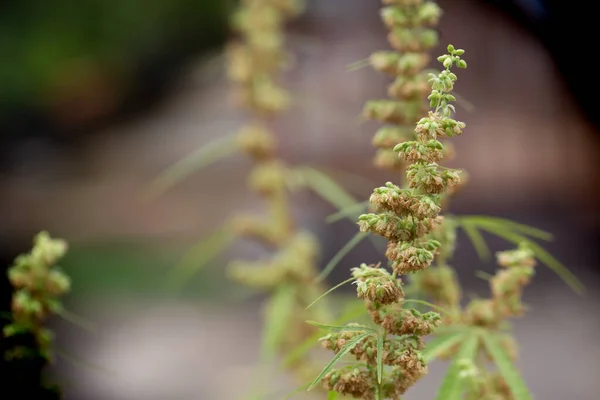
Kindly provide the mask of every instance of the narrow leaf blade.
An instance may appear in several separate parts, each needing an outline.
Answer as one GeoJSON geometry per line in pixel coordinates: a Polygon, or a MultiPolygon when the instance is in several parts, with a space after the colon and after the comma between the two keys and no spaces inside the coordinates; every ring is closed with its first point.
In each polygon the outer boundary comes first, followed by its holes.
{"type": "Polygon", "coordinates": [[[461,221],[460,225],[470,240],[477,253],[479,257],[482,261],[487,261],[491,260],[491,252],[485,241],[483,237],[476,227],[470,223],[465,221],[461,221]]]}
{"type": "Polygon", "coordinates": [[[467,359],[472,361],[476,358],[479,342],[479,335],[471,334],[464,339],[458,352],[452,361],[448,369],[436,396],[436,400],[460,400],[462,397],[464,387],[463,380],[459,377],[460,371],[459,360],[467,359]]]}
{"type": "Polygon", "coordinates": [[[236,136],[230,135],[221,137],[196,150],[163,171],[152,183],[150,189],[150,196],[154,197],[162,194],[179,182],[183,180],[193,173],[237,151],[234,141],[236,136]]]}
{"type": "Polygon", "coordinates": [[[503,347],[494,335],[483,335],[483,342],[486,349],[492,358],[502,376],[509,387],[515,399],[516,400],[532,400],[531,394],[520,374],[503,347]]]}
{"type": "Polygon", "coordinates": [[[359,325],[354,325],[350,326],[346,325],[343,326],[323,324],[312,321],[307,321],[307,323],[314,326],[319,328],[337,332],[377,332],[373,328],[365,326],[359,325]]]}
{"type": "Polygon", "coordinates": [[[480,228],[517,245],[522,242],[526,243],[534,253],[537,259],[552,270],[575,292],[580,295],[584,294],[586,290],[582,282],[559,261],[538,244],[534,242],[526,237],[516,233],[488,226],[483,226],[480,228]]]}
{"type": "Polygon", "coordinates": [[[373,333],[364,333],[354,337],[347,341],[345,345],[339,351],[311,384],[308,389],[309,391],[316,386],[331,370],[334,366],[342,357],[348,353],[362,341],[373,333]]]}
{"type": "Polygon", "coordinates": [[[521,233],[530,237],[548,241],[553,240],[553,235],[549,232],[527,225],[523,224],[507,219],[495,217],[478,215],[469,215],[467,216],[461,216],[459,221],[478,226],[483,226],[483,225],[495,227],[506,230],[521,233]]]}
{"type": "MultiPolygon", "coordinates": [[[[309,350],[315,346],[315,344],[322,335],[323,334],[319,331],[307,338],[307,339],[290,351],[288,353],[282,364],[286,367],[292,364],[305,355],[309,350]]],[[[355,306],[348,308],[345,313],[332,322],[333,325],[337,325],[350,322],[355,320],[362,315],[365,314],[365,310],[363,302],[357,302],[355,306]]]]}
{"type": "Polygon", "coordinates": [[[342,282],[331,288],[321,295],[305,308],[308,309],[311,307],[324,297],[340,287],[354,280],[354,278],[350,278],[342,282]]]}
{"type": "Polygon", "coordinates": [[[436,337],[432,340],[427,343],[425,348],[422,352],[422,356],[426,363],[429,363],[433,361],[443,353],[450,349],[458,343],[465,339],[466,331],[459,331],[457,332],[453,332],[448,334],[444,334],[436,337]]]}
{"type": "Polygon", "coordinates": [[[198,272],[221,253],[233,242],[234,236],[223,227],[205,238],[203,238],[196,244],[184,255],[179,263],[172,269],[171,274],[166,281],[168,288],[175,291],[180,290],[191,277],[198,272]]]}
{"type": "Polygon", "coordinates": [[[326,217],[326,223],[333,223],[346,218],[353,220],[357,219],[361,212],[365,211],[368,207],[369,203],[370,202],[366,201],[365,202],[361,202],[344,208],[337,212],[330,215],[326,217]]]}
{"type": "Polygon", "coordinates": [[[357,202],[346,190],[325,173],[316,169],[309,167],[302,167],[300,171],[309,187],[319,196],[331,204],[339,210],[350,207],[356,204],[357,202]]]}
{"type": "Polygon", "coordinates": [[[384,344],[385,334],[383,333],[378,335],[377,350],[377,379],[379,384],[383,383],[382,382],[383,376],[383,356],[384,344]]]}
{"type": "Polygon", "coordinates": [[[334,256],[328,263],[317,277],[317,281],[320,282],[324,280],[335,268],[342,259],[354,248],[364,239],[369,235],[365,232],[357,232],[334,256]]]}
{"type": "Polygon", "coordinates": [[[270,299],[267,310],[264,326],[263,340],[261,348],[261,359],[267,359],[275,355],[279,346],[281,343],[286,331],[288,323],[294,312],[295,306],[296,291],[292,286],[284,285],[278,288],[270,299]]]}

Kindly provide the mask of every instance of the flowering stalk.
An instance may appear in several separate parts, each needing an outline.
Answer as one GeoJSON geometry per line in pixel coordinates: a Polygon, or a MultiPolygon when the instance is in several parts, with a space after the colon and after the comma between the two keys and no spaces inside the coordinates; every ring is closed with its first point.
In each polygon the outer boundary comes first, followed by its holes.
{"type": "MultiPolygon", "coordinates": [[[[255,262],[236,260],[229,265],[229,275],[241,283],[268,291],[271,295],[267,311],[263,350],[271,355],[278,351],[284,351],[300,343],[315,331],[314,327],[308,326],[303,322],[321,310],[317,307],[307,312],[306,307],[321,290],[315,279],[317,275],[316,260],[319,250],[318,242],[311,233],[296,230],[290,211],[288,186],[286,181],[287,167],[277,154],[277,138],[270,123],[290,106],[290,96],[278,83],[279,74],[286,64],[288,57],[284,47],[284,23],[301,12],[301,3],[295,0],[243,0],[233,22],[234,27],[240,34],[240,38],[229,45],[228,52],[229,79],[235,84],[237,102],[251,115],[251,121],[241,129],[237,137],[237,143],[240,149],[253,160],[254,164],[248,179],[248,185],[266,201],[269,217],[260,217],[245,215],[236,217],[232,222],[232,229],[238,236],[256,238],[276,250],[272,260],[255,262]]],[[[303,376],[308,366],[304,358],[299,358],[290,367],[303,376]]]]}
{"type": "Polygon", "coordinates": [[[359,297],[364,300],[374,323],[381,328],[369,331],[366,327],[349,325],[323,338],[321,343],[339,356],[348,352],[364,363],[340,369],[325,368],[322,380],[325,387],[340,393],[362,399],[397,399],[428,371],[421,352],[424,348],[424,336],[431,334],[441,321],[440,315],[434,312],[421,313],[414,309],[403,308],[404,296],[400,276],[429,268],[441,243],[428,237],[429,233],[442,222],[440,200],[442,194],[460,182],[459,171],[441,167],[437,163],[443,156],[443,144],[437,140],[441,136],[451,137],[461,133],[466,124],[452,119],[454,98],[451,94],[457,77],[451,70],[453,64],[464,69],[467,64],[460,58],[464,51],[449,45],[448,54],[439,58],[445,69],[438,74],[430,74],[431,92],[429,99],[432,110],[415,125],[415,140],[402,142],[393,148],[409,164],[406,173],[408,188],[403,189],[389,182],[383,187],[375,189],[369,201],[376,212],[360,215],[358,223],[361,231],[378,234],[388,240],[386,255],[391,264],[392,274],[379,265],[362,265],[352,270],[359,297]],[[384,375],[384,365],[391,367],[384,375]]]}
{"type": "Polygon", "coordinates": [[[375,165],[381,168],[396,170],[403,170],[405,165],[392,149],[397,143],[414,138],[414,123],[428,110],[423,100],[430,89],[426,68],[430,60],[428,51],[438,43],[438,36],[434,28],[438,22],[442,12],[438,5],[432,1],[412,0],[384,0],[385,7],[380,11],[382,19],[389,30],[388,41],[396,51],[382,51],[371,54],[370,63],[374,69],[396,77],[387,89],[390,99],[369,101],[364,105],[363,114],[366,118],[376,120],[387,124],[378,130],[373,139],[373,145],[378,148],[374,161],[375,165]]]}
{"type": "Polygon", "coordinates": [[[495,255],[500,268],[490,280],[491,297],[487,299],[473,299],[465,306],[460,315],[451,325],[463,327],[463,332],[474,332],[475,342],[475,350],[469,358],[460,358],[461,339],[436,355],[441,359],[455,359],[460,368],[460,377],[468,382],[463,397],[468,400],[485,399],[483,400],[504,399],[510,400],[531,398],[526,387],[516,372],[515,362],[518,356],[516,342],[513,336],[506,332],[507,319],[522,316],[525,310],[522,300],[523,288],[530,283],[536,263],[533,251],[523,244],[514,250],[499,252],[495,255]],[[496,364],[497,370],[492,372],[487,369],[485,360],[496,364]]]}
{"type": "MultiPolygon", "coordinates": [[[[47,360],[52,359],[52,332],[45,327],[45,322],[51,315],[60,313],[63,309],[59,299],[70,290],[70,279],[55,264],[63,257],[67,250],[67,245],[65,241],[51,238],[47,232],[41,232],[34,238],[34,246],[30,253],[18,256],[13,265],[8,271],[9,280],[15,290],[12,299],[12,322],[4,327],[3,334],[5,338],[21,334],[30,334],[34,337],[38,353],[47,360]]],[[[7,355],[9,358],[18,357],[19,349],[12,353],[7,355]]]]}

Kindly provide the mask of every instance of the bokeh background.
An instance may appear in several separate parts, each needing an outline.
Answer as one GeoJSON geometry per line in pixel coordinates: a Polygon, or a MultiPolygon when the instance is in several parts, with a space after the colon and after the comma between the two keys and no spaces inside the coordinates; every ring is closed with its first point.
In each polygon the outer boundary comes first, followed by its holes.
{"type": "MultiPolygon", "coordinates": [[[[11,0],[0,5],[0,262],[7,268],[18,253],[28,250],[33,235],[42,228],[69,241],[71,249],[62,265],[73,278],[73,291],[66,301],[68,308],[96,324],[92,333],[61,320],[53,321],[62,355],[50,374],[63,386],[66,400],[187,400],[238,399],[251,385],[259,340],[261,297],[227,281],[223,271],[228,260],[239,256],[255,258],[266,255],[265,250],[251,243],[239,242],[191,280],[182,293],[164,291],[165,278],[187,250],[239,210],[260,210],[260,201],[246,194],[245,178],[250,162],[234,155],[198,172],[157,199],[147,197],[149,186],[160,172],[198,147],[241,126],[245,117],[231,105],[221,50],[228,37],[227,18],[235,2],[220,0],[185,0],[53,2],[11,0]]],[[[599,143],[594,72],[586,51],[593,51],[593,15],[582,11],[583,2],[442,0],[441,51],[448,42],[465,49],[469,69],[460,73],[457,93],[473,107],[459,107],[458,118],[468,124],[464,135],[453,141],[458,155],[453,164],[469,171],[470,183],[452,202],[451,212],[507,217],[553,232],[556,240],[545,246],[589,287],[585,297],[576,296],[557,276],[542,266],[527,293],[531,314],[516,323],[523,373],[538,399],[596,399],[600,390],[600,346],[597,342],[598,318],[598,207],[597,186],[600,181],[595,157],[599,143]]],[[[357,198],[366,199],[373,187],[395,178],[370,166],[374,151],[369,143],[376,126],[357,117],[365,100],[383,96],[388,79],[367,68],[349,72],[347,66],[376,50],[388,48],[375,0],[309,0],[305,14],[290,25],[288,43],[296,62],[284,79],[295,95],[295,107],[278,123],[283,156],[292,164],[313,165],[328,171],[357,198]]],[[[326,264],[357,230],[350,221],[327,225],[324,218],[335,210],[310,192],[296,195],[294,211],[300,224],[316,233],[322,242],[321,266],[326,264]]],[[[468,291],[485,294],[485,282],[474,277],[474,270],[494,271],[493,264],[481,264],[467,239],[462,237],[454,263],[468,291]]],[[[330,284],[344,280],[351,266],[382,257],[366,242],[346,257],[330,278],[330,284]]],[[[432,397],[444,368],[435,365],[426,381],[410,392],[407,399],[432,397]]],[[[295,384],[277,375],[273,391],[293,388],[295,384]]],[[[508,248],[509,244],[489,237],[493,250],[508,248]]]]}

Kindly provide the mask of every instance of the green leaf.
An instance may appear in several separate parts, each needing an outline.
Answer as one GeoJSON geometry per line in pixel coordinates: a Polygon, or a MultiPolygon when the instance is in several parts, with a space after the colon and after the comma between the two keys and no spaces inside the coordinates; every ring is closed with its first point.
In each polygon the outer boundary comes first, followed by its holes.
{"type": "Polygon", "coordinates": [[[196,244],[183,256],[181,260],[173,269],[166,281],[168,289],[175,291],[182,289],[185,284],[190,278],[204,267],[222,252],[228,246],[232,243],[235,237],[230,231],[223,227],[216,231],[206,238],[203,238],[196,244]]]}
{"type": "Polygon", "coordinates": [[[193,173],[237,151],[234,134],[220,137],[195,151],[166,169],[153,181],[150,187],[150,196],[153,197],[161,195],[173,186],[186,178],[193,173]]]}
{"type": "Polygon", "coordinates": [[[531,237],[547,241],[553,240],[553,235],[546,231],[507,219],[488,216],[474,215],[469,215],[467,216],[460,216],[458,221],[477,226],[481,226],[496,227],[496,228],[523,234],[531,237]]]}
{"type": "Polygon", "coordinates": [[[443,308],[431,303],[424,300],[414,299],[405,299],[401,302],[403,302],[403,304],[408,304],[412,303],[425,305],[443,313],[447,315],[452,315],[451,312],[450,312],[443,308]]]}
{"type": "Polygon", "coordinates": [[[464,359],[474,361],[476,357],[479,343],[479,335],[474,333],[467,336],[462,343],[456,355],[453,359],[439,388],[437,393],[436,400],[461,400],[464,390],[464,380],[460,378],[460,368],[459,361],[464,359]]]}
{"type": "MultiPolygon", "coordinates": [[[[323,334],[319,331],[309,337],[300,344],[290,351],[288,353],[286,357],[283,361],[283,367],[287,367],[305,355],[310,349],[314,347],[318,340],[323,334]]],[[[333,321],[332,324],[337,325],[347,323],[365,314],[364,303],[361,301],[350,307],[346,311],[343,315],[333,321]]]]}
{"type": "Polygon", "coordinates": [[[119,372],[80,358],[60,349],[56,348],[52,350],[56,355],[64,360],[69,362],[73,365],[77,367],[83,367],[105,375],[106,376],[115,377],[119,377],[119,372]]]}
{"type": "Polygon", "coordinates": [[[426,343],[426,347],[421,351],[424,360],[427,364],[435,360],[439,355],[448,350],[458,343],[464,340],[467,333],[464,331],[457,331],[453,332],[434,337],[435,338],[426,343]]]}
{"type": "Polygon", "coordinates": [[[498,370],[508,385],[515,399],[516,400],[531,400],[532,396],[520,374],[503,347],[497,339],[496,335],[482,335],[484,344],[486,349],[492,358],[498,369],[498,370]]]}
{"type": "Polygon", "coordinates": [[[475,106],[469,101],[461,96],[457,93],[453,91],[457,104],[461,105],[467,112],[473,112],[475,108],[475,106]]]}
{"type": "Polygon", "coordinates": [[[369,58],[364,58],[366,59],[359,60],[351,63],[346,66],[346,70],[350,72],[352,72],[366,67],[370,65],[371,63],[369,58]]]}
{"type": "Polygon", "coordinates": [[[72,312],[61,307],[61,308],[56,311],[57,316],[58,315],[66,321],[72,324],[90,332],[94,332],[96,329],[95,325],[91,322],[80,316],[72,312]]]}
{"type": "Polygon", "coordinates": [[[331,204],[339,210],[354,206],[357,202],[347,191],[334,180],[325,173],[311,167],[300,167],[296,170],[302,177],[309,188],[322,198],[331,204]]]}
{"type": "Polygon", "coordinates": [[[377,380],[380,385],[382,383],[383,375],[383,353],[384,347],[385,333],[382,333],[378,335],[377,349],[377,380]]]}
{"type": "Polygon", "coordinates": [[[348,353],[362,341],[369,336],[373,334],[369,332],[354,337],[347,341],[346,343],[321,372],[310,385],[307,390],[310,390],[316,386],[331,370],[334,366],[342,357],[348,353]]]}
{"type": "Polygon", "coordinates": [[[307,383],[295,389],[283,397],[281,400],[287,400],[291,398],[296,394],[307,389],[309,387],[309,383],[307,383]]]}
{"type": "Polygon", "coordinates": [[[334,256],[327,264],[321,272],[317,277],[317,282],[322,282],[335,268],[342,259],[355,247],[364,239],[368,236],[368,232],[357,232],[334,256]]]}
{"type": "Polygon", "coordinates": [[[270,297],[266,312],[266,317],[264,323],[264,329],[262,337],[261,356],[263,360],[273,357],[276,353],[285,335],[288,324],[295,311],[296,294],[296,288],[290,285],[283,285],[278,287],[274,294],[270,297]]]}
{"type": "Polygon", "coordinates": [[[480,270],[476,270],[475,272],[475,276],[479,278],[484,280],[489,281],[495,276],[487,272],[480,270]]]}
{"type": "Polygon", "coordinates": [[[328,396],[328,400],[336,400],[338,397],[338,393],[334,391],[329,391],[328,396]]]}
{"type": "Polygon", "coordinates": [[[353,220],[357,219],[359,215],[367,209],[370,201],[365,201],[363,202],[357,203],[350,206],[346,207],[341,210],[326,217],[326,223],[333,223],[346,218],[353,220]]]}
{"type": "Polygon", "coordinates": [[[566,284],[572,288],[577,294],[581,295],[585,293],[586,289],[582,282],[559,261],[539,245],[526,237],[516,233],[488,226],[481,226],[481,228],[493,234],[517,245],[524,242],[533,252],[537,259],[548,267],[564,280],[566,284]]]}
{"type": "Polygon", "coordinates": [[[491,258],[491,253],[489,248],[486,243],[484,238],[475,226],[468,222],[459,220],[459,224],[463,229],[470,240],[477,253],[479,257],[482,261],[489,261],[491,258]]]}
{"type": "Polygon", "coordinates": [[[342,326],[338,325],[331,325],[318,323],[314,321],[306,321],[307,323],[316,327],[330,331],[339,332],[367,332],[376,333],[375,329],[366,326],[358,325],[354,325],[350,326],[346,325],[342,326]]]}
{"type": "Polygon", "coordinates": [[[333,291],[346,284],[354,280],[355,278],[353,277],[346,280],[331,288],[321,295],[306,307],[307,310],[320,300],[333,291]]]}

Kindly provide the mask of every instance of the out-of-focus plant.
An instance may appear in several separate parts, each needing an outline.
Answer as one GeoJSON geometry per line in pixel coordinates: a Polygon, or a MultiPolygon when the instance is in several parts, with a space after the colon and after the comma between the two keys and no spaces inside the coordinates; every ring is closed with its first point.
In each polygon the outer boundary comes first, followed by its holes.
{"type": "Polygon", "coordinates": [[[64,240],[51,238],[46,232],[41,232],[34,238],[34,246],[30,253],[19,255],[8,271],[8,277],[13,289],[10,315],[2,331],[3,362],[9,370],[2,377],[15,376],[15,381],[8,382],[6,389],[15,387],[21,394],[42,391],[43,395],[36,392],[36,396],[50,396],[58,399],[58,392],[55,387],[41,388],[35,384],[27,383],[31,378],[35,379],[36,374],[29,370],[25,370],[24,366],[41,366],[53,360],[53,335],[46,325],[48,319],[54,315],[65,315],[60,298],[70,290],[70,279],[56,264],[67,252],[67,244],[64,240]],[[19,387],[18,381],[23,382],[23,387],[19,387]]]}
{"type": "MultiPolygon", "coordinates": [[[[166,170],[154,183],[153,192],[158,195],[200,168],[235,152],[241,152],[252,160],[254,164],[248,176],[248,187],[263,198],[266,206],[266,215],[237,215],[191,251],[200,257],[186,257],[186,262],[173,271],[171,282],[175,287],[182,287],[191,276],[225,250],[237,238],[255,239],[274,252],[269,260],[235,260],[230,263],[228,273],[230,277],[244,285],[268,293],[262,341],[261,358],[266,361],[272,361],[276,355],[283,355],[282,366],[297,373],[300,378],[307,379],[318,370],[318,365],[312,362],[306,344],[312,347],[317,328],[305,324],[306,319],[324,319],[329,322],[331,316],[322,304],[307,311],[307,307],[323,289],[316,265],[319,253],[319,241],[309,232],[298,229],[290,211],[290,191],[302,187],[310,187],[327,200],[340,207],[352,204],[356,201],[346,194],[323,172],[307,166],[290,167],[278,155],[278,135],[274,132],[272,122],[291,107],[293,98],[280,83],[281,74],[289,65],[290,58],[285,46],[284,24],[303,10],[303,2],[296,0],[243,0],[232,18],[232,28],[238,34],[226,48],[228,77],[234,89],[234,97],[238,106],[248,112],[248,123],[233,135],[222,137],[195,152],[166,170]]],[[[341,316],[342,321],[349,316],[341,316]]]]}
{"type": "Polygon", "coordinates": [[[533,273],[534,257],[554,270],[575,290],[582,293],[584,287],[566,268],[532,239],[550,240],[550,233],[505,219],[482,216],[439,215],[451,196],[465,181],[466,173],[437,164],[454,153],[443,138],[461,134],[467,124],[453,119],[457,97],[453,89],[457,78],[451,67],[466,68],[462,50],[449,45],[445,54],[437,58],[444,70],[434,73],[425,69],[430,60],[427,51],[437,44],[437,32],[433,29],[442,12],[434,2],[423,0],[383,0],[382,19],[390,30],[388,38],[395,51],[375,52],[367,62],[376,69],[396,77],[388,91],[391,99],[370,101],[365,105],[363,116],[385,123],[372,142],[378,149],[374,162],[378,167],[405,172],[406,180],[401,184],[388,183],[374,190],[368,202],[358,203],[323,172],[309,166],[289,167],[276,157],[276,142],[268,121],[288,107],[291,96],[278,85],[275,72],[285,66],[281,32],[283,19],[293,8],[288,0],[245,0],[233,23],[243,39],[229,46],[229,76],[236,85],[239,104],[250,110],[254,121],[234,135],[219,139],[179,162],[160,176],[153,189],[160,193],[203,166],[240,149],[256,162],[249,178],[250,187],[265,198],[270,217],[244,216],[235,218],[195,249],[202,257],[188,269],[176,271],[175,279],[183,284],[196,269],[208,263],[238,236],[254,237],[275,249],[275,258],[266,262],[233,261],[229,271],[236,280],[271,292],[262,347],[265,355],[287,354],[282,365],[290,367],[306,366],[310,351],[324,329],[327,333],[320,341],[336,355],[307,387],[311,389],[322,383],[332,400],[340,395],[369,400],[398,399],[427,372],[427,363],[441,357],[453,358],[437,399],[527,399],[531,396],[513,364],[512,342],[503,319],[518,315],[524,310],[519,295],[533,273]],[[341,210],[328,219],[357,218],[360,230],[317,275],[315,265],[317,242],[307,233],[297,232],[289,214],[288,189],[306,185],[341,210]],[[458,228],[463,228],[483,260],[491,255],[480,231],[487,231],[519,246],[518,250],[498,254],[503,269],[491,280],[492,299],[474,301],[462,309],[460,302],[462,296],[456,273],[449,263],[454,252],[458,228]],[[352,277],[310,302],[309,297],[351,249],[372,232],[388,240],[386,254],[391,272],[385,266],[361,264],[352,269],[352,277]],[[332,322],[331,311],[317,302],[337,288],[352,281],[357,285],[357,296],[365,302],[366,308],[349,307],[350,312],[332,322]],[[311,331],[300,329],[300,319],[322,314],[325,319],[308,324],[318,329],[311,331]],[[488,372],[480,356],[486,354],[497,368],[497,373],[488,372]],[[339,369],[334,366],[348,354],[357,360],[339,369]],[[426,305],[438,311],[423,312],[408,305],[426,305]],[[347,323],[366,313],[372,321],[347,323]],[[433,335],[427,346],[423,337],[433,335]],[[405,298],[407,292],[421,298],[405,298]],[[357,215],[368,207],[370,213],[357,215]],[[428,93],[429,111],[424,100],[428,93]]]}
{"type": "MultiPolygon", "coordinates": [[[[452,118],[455,111],[453,89],[457,78],[450,67],[466,68],[462,50],[449,45],[447,54],[437,57],[444,68],[439,74],[419,72],[427,61],[422,51],[436,44],[436,33],[422,25],[438,20],[441,11],[434,3],[420,0],[383,0],[382,19],[391,30],[389,41],[398,52],[376,52],[369,60],[373,68],[397,76],[388,93],[395,99],[368,102],[364,114],[388,124],[376,133],[374,144],[380,148],[375,159],[377,166],[406,171],[405,185],[389,183],[374,190],[367,204],[361,204],[374,212],[357,216],[360,230],[382,236],[388,240],[386,253],[392,273],[378,264],[352,268],[352,280],[357,286],[357,295],[366,302],[373,324],[324,325],[310,322],[330,333],[319,340],[336,355],[310,384],[309,389],[319,384],[330,390],[330,399],[342,394],[365,400],[397,399],[426,372],[427,363],[438,358],[451,358],[452,362],[435,398],[440,400],[477,399],[528,399],[532,398],[514,363],[516,357],[515,342],[504,319],[522,314],[521,292],[533,274],[536,257],[561,275],[572,288],[580,293],[584,290],[580,282],[554,258],[529,238],[550,239],[551,235],[538,229],[498,218],[475,216],[439,216],[440,211],[461,183],[463,172],[442,167],[437,163],[451,153],[439,139],[461,134],[466,125],[452,118]],[[498,253],[498,262],[503,268],[490,281],[493,296],[488,300],[474,299],[463,310],[460,303],[462,296],[455,271],[448,264],[455,250],[457,227],[463,228],[482,258],[489,258],[489,251],[479,230],[487,231],[519,245],[517,250],[498,253]],[[432,111],[408,128],[423,109],[417,97],[424,96],[425,83],[431,91],[428,97],[432,111]],[[408,274],[406,291],[432,300],[404,299],[403,282],[397,278],[408,274]],[[405,306],[416,303],[427,305],[442,313],[430,312],[424,313],[405,306]],[[357,360],[337,369],[336,364],[348,355],[357,360]],[[423,336],[431,334],[435,337],[426,345],[423,336]],[[486,361],[491,361],[495,368],[489,371],[486,361]]],[[[356,218],[357,207],[352,206],[334,216],[356,218]]],[[[346,247],[339,252],[345,255],[350,248],[346,247]]]]}

